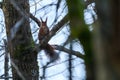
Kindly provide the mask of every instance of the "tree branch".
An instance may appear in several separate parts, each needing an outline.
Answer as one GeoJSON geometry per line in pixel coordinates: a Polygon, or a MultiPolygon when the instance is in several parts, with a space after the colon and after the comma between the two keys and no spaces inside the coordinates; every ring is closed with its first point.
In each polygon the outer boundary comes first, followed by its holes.
{"type": "Polygon", "coordinates": [[[84,59],[84,55],[81,53],[77,51],[71,50],[68,49],[62,46],[58,45],[51,45],[57,50],[58,50],[66,52],[66,53],[74,55],[82,59],[84,59]]]}
{"type": "MultiPolygon", "coordinates": [[[[71,54],[82,59],[84,59],[84,55],[81,53],[77,51],[71,50],[68,49],[62,46],[58,45],[52,45],[53,48],[57,50],[65,52],[69,54],[71,54]],[[71,53],[71,51],[72,51],[72,52],[71,53]]],[[[38,44],[36,44],[36,48],[35,46],[34,51],[40,52],[38,51],[42,50],[40,49],[40,45],[38,44]]]]}
{"type": "Polygon", "coordinates": [[[32,16],[34,15],[30,13],[30,18],[34,20],[40,28],[41,24],[41,23],[39,19],[34,16],[32,16]]]}

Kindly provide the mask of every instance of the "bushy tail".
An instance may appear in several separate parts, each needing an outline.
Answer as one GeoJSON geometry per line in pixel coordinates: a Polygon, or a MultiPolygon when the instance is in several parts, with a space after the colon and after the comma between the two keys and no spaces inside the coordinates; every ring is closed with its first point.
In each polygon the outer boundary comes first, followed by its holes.
{"type": "Polygon", "coordinates": [[[59,59],[59,55],[56,53],[54,49],[51,45],[47,44],[46,48],[44,49],[46,54],[50,59],[51,63],[52,62],[59,59]]]}

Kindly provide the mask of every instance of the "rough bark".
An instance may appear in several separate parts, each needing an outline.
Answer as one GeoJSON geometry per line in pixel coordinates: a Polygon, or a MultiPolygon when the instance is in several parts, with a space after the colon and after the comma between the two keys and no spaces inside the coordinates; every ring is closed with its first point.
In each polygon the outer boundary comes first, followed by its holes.
{"type": "MultiPolygon", "coordinates": [[[[37,52],[33,50],[34,46],[34,43],[32,37],[30,28],[29,19],[24,18],[23,13],[22,15],[12,3],[11,5],[11,1],[14,1],[12,0],[4,0],[3,9],[4,14],[5,18],[6,31],[8,42],[8,46],[10,54],[11,59],[12,71],[13,76],[13,80],[38,80],[38,75],[39,75],[38,71],[37,58],[37,52]],[[10,37],[12,36],[11,31],[19,20],[20,20],[23,19],[23,23],[19,26],[19,28],[15,34],[14,33],[14,37],[10,37]]],[[[13,0],[16,2],[17,8],[18,6],[25,15],[29,14],[29,0],[13,0]]]]}

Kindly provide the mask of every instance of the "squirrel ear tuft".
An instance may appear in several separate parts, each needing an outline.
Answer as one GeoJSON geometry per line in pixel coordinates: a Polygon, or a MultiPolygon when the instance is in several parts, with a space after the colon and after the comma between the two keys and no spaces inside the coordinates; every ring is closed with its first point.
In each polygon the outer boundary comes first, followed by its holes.
{"type": "Polygon", "coordinates": [[[47,24],[47,17],[45,21],[47,24]]]}

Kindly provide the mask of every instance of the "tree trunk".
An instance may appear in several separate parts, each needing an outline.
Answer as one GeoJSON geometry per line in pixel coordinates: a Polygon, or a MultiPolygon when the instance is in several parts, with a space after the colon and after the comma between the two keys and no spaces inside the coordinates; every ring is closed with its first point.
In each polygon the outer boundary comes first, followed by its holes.
{"type": "Polygon", "coordinates": [[[96,69],[97,75],[96,80],[120,80],[120,1],[118,0],[96,0],[97,14],[98,14],[99,24],[97,24],[98,28],[98,32],[99,32],[97,36],[95,36],[96,38],[96,41],[100,41],[96,43],[99,45],[95,45],[98,47],[96,50],[97,53],[95,53],[96,58],[95,62],[96,60],[96,69]],[[96,37],[98,36],[99,36],[101,37],[96,37]]]}
{"type": "Polygon", "coordinates": [[[35,46],[33,41],[30,28],[29,19],[24,18],[24,15],[30,14],[29,13],[29,0],[13,0],[16,2],[13,6],[13,2],[11,5],[11,1],[14,1],[12,0],[4,0],[3,9],[4,14],[5,18],[6,32],[7,33],[8,45],[9,50],[11,59],[12,71],[13,76],[13,80],[36,80],[40,79],[37,77],[39,77],[37,59],[37,53],[38,52],[34,51],[34,46],[35,46]],[[20,26],[17,25],[21,23],[18,21],[22,20],[23,18],[23,22],[20,26]],[[14,31],[17,30],[16,33],[12,34],[13,33],[12,30],[14,31]],[[20,28],[15,28],[15,24],[18,27],[20,28]],[[21,13],[20,11],[19,13],[19,9],[21,9],[21,13]],[[26,14],[21,14],[22,12],[26,14]]]}
{"type": "Polygon", "coordinates": [[[69,15],[70,20],[71,32],[72,37],[77,37],[80,41],[80,42],[83,47],[83,49],[85,53],[84,59],[86,68],[86,80],[95,80],[95,76],[94,76],[95,74],[94,71],[95,73],[94,68],[94,61],[93,57],[92,44],[91,37],[92,39],[91,34],[91,32],[89,30],[87,25],[85,24],[84,19],[84,6],[82,2],[83,1],[77,0],[72,1],[74,0],[67,0],[68,9],[69,15]]]}

